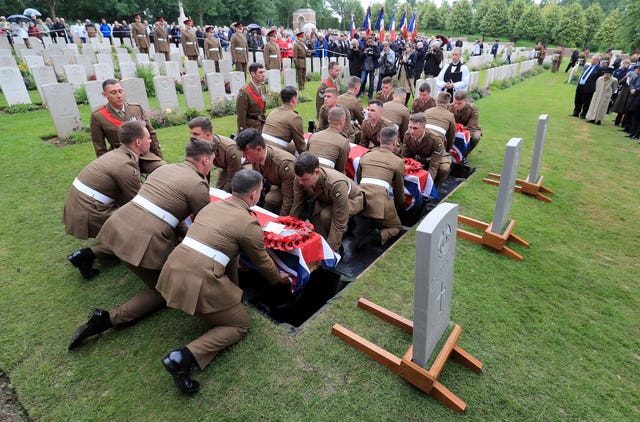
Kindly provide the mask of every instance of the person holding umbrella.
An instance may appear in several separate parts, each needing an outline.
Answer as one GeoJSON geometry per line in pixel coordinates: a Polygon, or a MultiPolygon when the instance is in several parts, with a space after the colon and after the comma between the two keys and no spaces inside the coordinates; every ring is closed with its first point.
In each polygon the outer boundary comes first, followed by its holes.
{"type": "Polygon", "coordinates": [[[10,28],[12,36],[16,39],[23,39],[25,44],[27,48],[31,48],[28,38],[28,27],[26,22],[31,20],[27,17],[22,15],[13,15],[8,18],[8,22],[11,22],[10,28]]]}

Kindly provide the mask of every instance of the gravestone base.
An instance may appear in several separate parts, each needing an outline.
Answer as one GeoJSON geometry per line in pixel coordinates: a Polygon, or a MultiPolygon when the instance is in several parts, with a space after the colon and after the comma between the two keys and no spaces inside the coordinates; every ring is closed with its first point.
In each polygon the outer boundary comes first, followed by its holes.
{"type": "MultiPolygon", "coordinates": [[[[525,179],[516,179],[516,184],[514,188],[514,192],[519,192],[526,195],[534,197],[536,199],[546,202],[552,202],[551,198],[542,193],[551,194],[555,193],[542,185],[545,176],[541,176],[536,184],[529,181],[529,176],[525,179]]],[[[489,173],[487,178],[483,178],[484,182],[496,186],[500,185],[500,181],[501,175],[496,173],[489,173]]]]}
{"type": "MultiPolygon", "coordinates": [[[[437,380],[447,360],[452,359],[474,372],[478,373],[482,372],[482,363],[456,344],[463,328],[456,324],[428,370],[413,362],[413,344],[409,348],[403,357],[396,356],[386,350],[351,331],[339,324],[333,324],[332,333],[357,349],[361,351],[378,363],[386,367],[438,401],[461,414],[466,408],[466,403],[458,397],[437,380]]],[[[392,312],[361,297],[357,303],[358,307],[403,330],[409,334],[413,334],[413,321],[392,312]]]]}
{"type": "Polygon", "coordinates": [[[529,243],[512,233],[516,221],[511,220],[505,229],[504,233],[500,234],[492,231],[492,223],[488,224],[484,222],[460,215],[458,215],[458,222],[483,231],[482,235],[480,235],[458,228],[457,235],[462,238],[477,244],[483,245],[495,250],[505,256],[521,261],[524,257],[505,245],[508,241],[512,241],[523,246],[529,246],[529,243]]]}

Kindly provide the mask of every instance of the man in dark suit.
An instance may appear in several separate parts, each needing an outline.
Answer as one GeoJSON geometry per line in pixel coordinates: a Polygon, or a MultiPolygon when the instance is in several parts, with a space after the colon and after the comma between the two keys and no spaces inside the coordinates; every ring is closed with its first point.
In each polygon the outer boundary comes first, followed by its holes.
{"type": "Polygon", "coordinates": [[[579,117],[584,120],[589,107],[591,100],[595,91],[596,82],[599,77],[602,76],[602,68],[599,63],[600,61],[600,56],[596,54],[592,58],[591,65],[585,67],[578,83],[574,100],[574,109],[572,117],[579,117]]]}

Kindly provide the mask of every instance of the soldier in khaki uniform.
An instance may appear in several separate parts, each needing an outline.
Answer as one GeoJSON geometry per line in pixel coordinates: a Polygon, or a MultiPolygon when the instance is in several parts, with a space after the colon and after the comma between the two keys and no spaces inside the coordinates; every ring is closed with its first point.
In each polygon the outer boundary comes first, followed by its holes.
{"type": "Polygon", "coordinates": [[[359,144],[367,148],[372,148],[379,145],[379,141],[378,137],[380,130],[384,127],[394,126],[394,123],[382,116],[383,110],[383,104],[377,100],[370,100],[368,108],[368,117],[363,122],[361,128],[359,144]]]}
{"type": "Polygon", "coordinates": [[[259,201],[262,187],[262,175],[252,170],[242,170],[233,177],[233,196],[228,200],[222,200],[209,204],[201,211],[182,242],[171,254],[163,268],[156,287],[166,300],[168,306],[196,316],[204,322],[209,328],[203,335],[189,343],[186,347],[171,351],[163,360],[164,367],[172,376],[178,388],[184,393],[192,394],[198,391],[199,383],[190,378],[193,367],[205,368],[219,352],[243,338],[248,333],[250,318],[241,302],[243,293],[239,286],[237,269],[241,252],[245,253],[262,276],[268,282],[289,284],[291,279],[284,273],[280,273],[265,249],[261,225],[249,209],[259,201]]]}
{"type": "Polygon", "coordinates": [[[134,40],[136,45],[141,53],[145,54],[149,54],[150,43],[149,39],[145,25],[141,21],[141,17],[139,13],[134,16],[134,22],[131,26],[131,35],[134,40]]]}
{"type": "Polygon", "coordinates": [[[215,154],[214,166],[219,169],[216,182],[216,188],[231,192],[231,182],[232,178],[242,167],[242,152],[237,146],[234,140],[224,136],[213,133],[213,127],[209,118],[205,117],[196,117],[188,123],[190,134],[192,138],[204,139],[214,143],[216,147],[215,154]]]}
{"type": "Polygon", "coordinates": [[[107,100],[107,105],[98,108],[92,112],[90,120],[90,128],[92,140],[97,158],[105,153],[109,150],[117,149],[120,145],[118,137],[118,129],[124,122],[134,120],[143,121],[146,125],[151,137],[151,145],[150,152],[162,158],[162,153],[156,133],[140,105],[132,103],[126,103],[124,90],[118,81],[111,79],[107,79],[102,84],[103,91],[102,94],[107,100]],[[106,138],[110,144],[108,148],[105,142],[106,138]]]}
{"type": "Polygon", "coordinates": [[[281,70],[280,48],[276,42],[276,37],[277,31],[273,29],[267,33],[268,41],[264,47],[263,55],[265,62],[265,66],[267,70],[281,70]]]}
{"type": "MultiPolygon", "coordinates": [[[[118,136],[121,141],[120,147],[101,156],[86,166],[75,179],[65,202],[62,219],[66,233],[81,239],[95,238],[103,224],[114,211],[128,202],[136,195],[141,185],[141,172],[149,173],[164,163],[160,158],[149,152],[151,141],[149,134],[143,122],[134,121],[124,123],[118,130],[118,136]]],[[[104,265],[109,265],[115,261],[112,253],[102,245],[97,245],[91,248],[84,248],[73,253],[68,259],[80,272],[85,279],[89,279],[100,272],[91,266],[96,258],[104,265]]]]}
{"type": "Polygon", "coordinates": [[[163,17],[158,17],[156,25],[153,32],[154,36],[154,45],[156,53],[163,53],[166,61],[170,61],[170,51],[169,36],[166,22],[163,17]]]}
{"type": "Polygon", "coordinates": [[[316,118],[319,118],[320,109],[324,103],[324,93],[327,88],[335,89],[338,93],[340,90],[339,80],[340,72],[340,65],[336,62],[330,62],[328,65],[328,76],[326,79],[322,80],[316,94],[316,118]]]}
{"type": "Polygon", "coordinates": [[[423,83],[418,89],[419,97],[414,99],[411,110],[411,114],[423,112],[431,108],[436,106],[436,101],[431,95],[431,86],[427,83],[423,83]]]}
{"type": "Polygon", "coordinates": [[[234,33],[230,40],[230,48],[232,56],[232,60],[235,65],[236,71],[243,71],[246,76],[248,59],[248,45],[246,37],[243,31],[243,25],[240,23],[235,23],[231,25],[234,29],[234,33]]]}
{"type": "Polygon", "coordinates": [[[429,109],[424,112],[427,119],[426,127],[435,130],[444,134],[446,143],[445,144],[445,150],[449,153],[455,141],[456,127],[455,116],[448,109],[450,102],[450,94],[447,92],[439,92],[437,99],[437,106],[429,109]]]}
{"type": "Polygon", "coordinates": [[[283,104],[268,115],[264,124],[262,131],[265,142],[272,147],[288,151],[293,154],[300,153],[307,150],[307,146],[304,137],[304,130],[301,116],[294,110],[298,102],[298,94],[295,88],[291,86],[287,86],[281,90],[280,95],[283,104]]]}
{"type": "Polygon", "coordinates": [[[309,140],[308,151],[315,155],[318,159],[321,166],[332,168],[342,173],[345,173],[345,166],[348,159],[350,148],[349,142],[347,138],[343,136],[342,131],[344,127],[346,119],[345,110],[341,107],[333,107],[328,113],[329,127],[312,135],[309,140]]]}
{"type": "Polygon", "coordinates": [[[266,119],[265,114],[267,94],[264,85],[266,74],[264,67],[261,63],[252,63],[249,68],[250,76],[250,80],[248,84],[239,90],[236,102],[237,115],[237,123],[238,133],[247,128],[254,128],[261,131],[264,123],[266,119]]]}
{"type": "Polygon", "coordinates": [[[298,90],[304,90],[306,78],[306,66],[307,50],[306,46],[304,42],[304,34],[303,30],[296,33],[296,40],[293,47],[293,60],[296,67],[296,73],[298,88],[298,90]]]}
{"type": "Polygon", "coordinates": [[[350,218],[362,210],[364,203],[364,195],[352,179],[334,169],[320,167],[317,157],[308,151],[298,157],[295,162],[295,171],[296,175],[294,189],[294,202],[289,215],[298,217],[303,213],[305,205],[310,199],[315,201],[312,214],[309,219],[314,226],[316,232],[323,236],[331,248],[336,251],[341,247],[342,239],[350,218]]]}
{"type": "Polygon", "coordinates": [[[76,331],[68,347],[70,350],[77,347],[86,338],[111,328],[134,322],[152,312],[165,306],[166,302],[155,288],[161,270],[168,256],[178,243],[178,237],[185,232],[186,227],[181,222],[191,214],[195,215],[210,202],[209,187],[205,175],[210,171],[214,157],[214,145],[206,140],[192,139],[186,145],[186,161],[182,163],[163,165],[151,174],[136,196],[129,202],[112,214],[102,227],[97,238],[119,258],[124,262],[126,266],[144,282],[147,287],[124,304],[110,311],[95,309],[89,317],[88,321],[76,331]]]}
{"type": "Polygon", "coordinates": [[[467,156],[478,144],[482,135],[482,131],[479,125],[479,114],[477,109],[474,104],[469,103],[466,91],[456,91],[453,103],[449,105],[449,110],[453,113],[456,123],[462,124],[470,133],[470,146],[465,156],[467,156]]]}
{"type": "Polygon", "coordinates": [[[426,128],[426,116],[420,112],[410,117],[409,129],[404,138],[401,156],[404,158],[412,158],[422,163],[426,170],[428,170],[437,188],[448,176],[451,164],[451,156],[446,152],[444,135],[440,132],[433,129],[426,128]]]}
{"type": "Polygon", "coordinates": [[[382,87],[381,91],[378,91],[375,97],[375,99],[383,103],[389,102],[393,100],[393,94],[394,96],[393,87],[393,81],[391,77],[387,76],[382,79],[382,87]]]}
{"type": "Polygon", "coordinates": [[[293,170],[294,156],[286,151],[267,146],[260,132],[251,128],[240,133],[235,140],[238,147],[242,152],[247,162],[252,164],[253,168],[261,174],[270,185],[266,187],[267,192],[264,198],[264,208],[279,215],[288,215],[293,202],[293,187],[295,176],[293,170]]]}
{"type": "Polygon", "coordinates": [[[349,111],[352,119],[351,123],[358,129],[364,120],[363,106],[357,96],[361,86],[361,81],[359,77],[355,76],[351,76],[348,80],[347,85],[348,91],[338,97],[337,104],[342,106],[349,111]]]}
{"type": "Polygon", "coordinates": [[[553,51],[551,72],[552,71],[554,73],[558,71],[562,61],[564,49],[564,45],[558,45],[553,51]]]}
{"type": "Polygon", "coordinates": [[[372,219],[377,227],[372,230],[358,242],[357,247],[361,248],[371,241],[376,245],[383,245],[391,238],[397,235],[402,230],[402,225],[397,213],[397,209],[402,209],[404,201],[404,160],[393,153],[397,146],[398,133],[396,129],[391,127],[381,129],[380,138],[380,146],[364,154],[361,158],[357,173],[360,188],[365,194],[365,207],[360,216],[372,219]],[[389,188],[393,184],[393,200],[389,195],[389,188]]]}
{"type": "Polygon", "coordinates": [[[387,119],[398,126],[398,136],[402,139],[407,130],[410,114],[408,108],[404,105],[407,93],[403,88],[397,88],[394,92],[392,101],[386,102],[383,106],[382,117],[387,119]]]}
{"type": "Polygon", "coordinates": [[[324,94],[324,104],[321,108],[319,113],[318,120],[317,130],[320,131],[329,127],[328,115],[331,109],[337,106],[343,109],[345,116],[345,124],[340,133],[350,141],[348,142],[356,142],[359,131],[352,123],[351,114],[347,108],[342,106],[338,105],[338,90],[331,88],[326,88],[324,94]]]}
{"type": "Polygon", "coordinates": [[[223,59],[222,54],[223,50],[220,41],[214,34],[214,27],[210,26],[206,28],[206,38],[204,41],[204,55],[205,59],[209,60],[213,60],[215,64],[215,71],[219,73],[220,71],[219,64],[219,60],[223,59]]]}
{"type": "Polygon", "coordinates": [[[193,22],[190,18],[184,21],[185,28],[181,32],[181,42],[184,54],[189,60],[197,61],[199,56],[199,49],[197,37],[194,29],[193,28],[193,22]]]}

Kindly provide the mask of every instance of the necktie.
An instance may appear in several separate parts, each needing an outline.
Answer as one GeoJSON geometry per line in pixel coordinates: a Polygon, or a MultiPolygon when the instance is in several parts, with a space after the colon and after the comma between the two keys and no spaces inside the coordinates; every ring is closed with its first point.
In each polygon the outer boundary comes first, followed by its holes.
{"type": "Polygon", "coordinates": [[[584,85],[586,82],[592,71],[594,66],[589,66],[588,68],[583,74],[580,79],[580,85],[584,85]]]}

